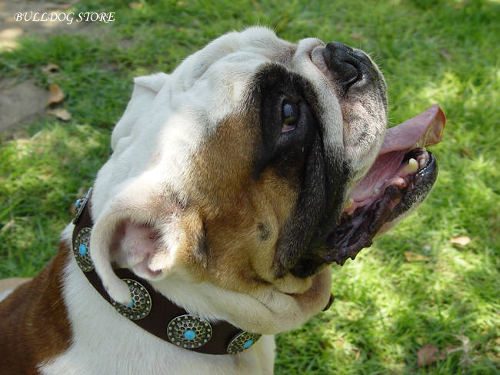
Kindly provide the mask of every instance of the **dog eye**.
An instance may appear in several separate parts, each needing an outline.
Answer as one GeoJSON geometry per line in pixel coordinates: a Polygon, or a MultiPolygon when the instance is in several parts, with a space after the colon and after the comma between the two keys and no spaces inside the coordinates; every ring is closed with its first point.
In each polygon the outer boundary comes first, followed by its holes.
{"type": "Polygon", "coordinates": [[[293,103],[288,101],[284,101],[282,105],[282,128],[281,132],[283,133],[291,131],[296,128],[296,124],[299,118],[299,107],[297,103],[293,103]]]}

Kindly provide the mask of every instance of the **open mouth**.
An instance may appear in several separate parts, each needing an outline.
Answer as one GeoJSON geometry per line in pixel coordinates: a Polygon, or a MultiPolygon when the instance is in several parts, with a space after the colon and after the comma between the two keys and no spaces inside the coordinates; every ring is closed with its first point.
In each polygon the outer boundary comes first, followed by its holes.
{"type": "Polygon", "coordinates": [[[414,118],[408,120],[397,126],[387,130],[383,145],[375,161],[368,172],[356,186],[351,193],[338,225],[328,238],[327,243],[329,249],[324,256],[324,261],[328,263],[335,262],[341,266],[349,258],[354,259],[360,250],[371,245],[373,239],[382,228],[423,200],[431,189],[437,177],[437,163],[435,158],[425,147],[440,143],[446,119],[444,113],[436,104],[414,118]]]}

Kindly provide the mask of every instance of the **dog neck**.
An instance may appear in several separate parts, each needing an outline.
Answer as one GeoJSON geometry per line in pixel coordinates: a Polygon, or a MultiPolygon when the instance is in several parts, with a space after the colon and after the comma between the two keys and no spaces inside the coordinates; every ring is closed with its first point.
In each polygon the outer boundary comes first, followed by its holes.
{"type": "Polygon", "coordinates": [[[70,253],[70,233],[67,229],[63,234],[63,239],[61,249],[66,255],[67,264],[57,271],[63,281],[62,300],[58,303],[67,307],[67,320],[71,328],[70,348],[38,366],[41,374],[77,374],[81,375],[100,374],[134,374],[145,373],[153,375],[174,374],[193,374],[197,373],[212,374],[272,374],[274,341],[272,336],[264,336],[250,349],[238,355],[207,355],[184,349],[160,339],[144,330],[116,312],[115,308],[100,295],[88,281],[70,253]]]}
{"type": "Polygon", "coordinates": [[[131,303],[125,305],[121,304],[110,298],[94,268],[89,249],[90,235],[93,225],[90,210],[90,199],[92,188],[87,194],[76,202],[74,225],[72,237],[72,252],[79,267],[89,282],[99,294],[121,314],[146,331],[161,339],[185,349],[207,354],[235,354],[250,348],[262,335],[242,330],[225,321],[211,322],[193,315],[158,292],[146,281],[127,269],[117,269],[113,271],[128,284],[132,297],[131,303]]]}

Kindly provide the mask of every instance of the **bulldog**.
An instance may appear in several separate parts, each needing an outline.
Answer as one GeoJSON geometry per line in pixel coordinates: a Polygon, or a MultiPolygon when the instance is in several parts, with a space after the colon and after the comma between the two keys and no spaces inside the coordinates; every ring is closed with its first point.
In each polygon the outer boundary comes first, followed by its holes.
{"type": "Polygon", "coordinates": [[[77,203],[75,220],[63,230],[58,254],[38,276],[16,288],[0,305],[0,374],[272,374],[275,347],[273,334],[296,328],[331,303],[330,263],[342,264],[419,204],[429,192],[438,174],[436,160],[424,147],[439,142],[446,118],[436,105],[411,120],[386,131],[387,115],[386,83],[379,69],[365,53],[338,42],[326,43],[312,37],[294,44],[278,38],[270,29],[257,27],[224,35],[184,60],[171,74],[160,73],[136,78],[131,100],[111,136],[112,155],[98,173],[92,191],[77,203]]]}

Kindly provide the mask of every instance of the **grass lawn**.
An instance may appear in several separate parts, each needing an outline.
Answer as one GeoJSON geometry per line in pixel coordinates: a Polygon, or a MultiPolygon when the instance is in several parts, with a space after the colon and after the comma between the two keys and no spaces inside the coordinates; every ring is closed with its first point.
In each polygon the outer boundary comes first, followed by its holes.
{"type": "Polygon", "coordinates": [[[85,188],[91,186],[99,166],[109,157],[109,135],[130,97],[132,77],[153,72],[172,70],[182,59],[222,33],[254,24],[269,25],[283,38],[294,41],[309,36],[341,41],[370,52],[386,75],[389,91],[391,124],[396,124],[439,102],[448,118],[443,142],[433,149],[440,165],[440,174],[433,192],[418,211],[343,267],[332,266],[334,303],[330,310],[311,319],[304,327],[277,336],[276,374],[500,374],[500,48],[500,3],[494,0],[397,0],[387,1],[317,0],[282,3],[270,0],[247,2],[236,0],[217,2],[202,0],[139,2],[107,1],[80,1],[74,8],[75,12],[86,10],[116,11],[116,22],[101,26],[97,37],[62,34],[42,41],[27,37],[14,51],[0,54],[0,76],[22,81],[30,78],[45,88],[51,83],[59,84],[66,96],[64,106],[74,117],[67,123],[48,116],[31,121],[27,136],[10,139],[4,136],[0,146],[0,277],[33,276],[56,252],[59,233],[70,219],[70,205],[85,188]],[[429,343],[440,349],[439,361],[419,368],[417,361],[418,351],[429,343]],[[465,246],[450,242],[453,236],[467,236],[471,241],[465,246]],[[41,69],[49,63],[56,63],[60,70],[47,74],[41,69]],[[421,255],[420,260],[407,259],[407,252],[421,255]]]}

